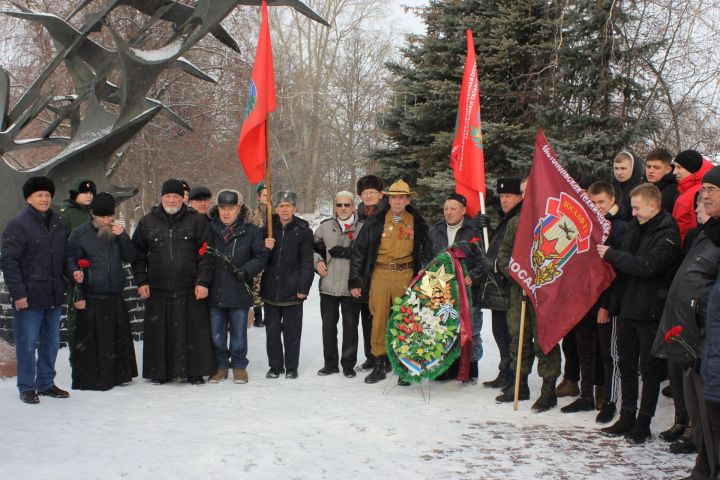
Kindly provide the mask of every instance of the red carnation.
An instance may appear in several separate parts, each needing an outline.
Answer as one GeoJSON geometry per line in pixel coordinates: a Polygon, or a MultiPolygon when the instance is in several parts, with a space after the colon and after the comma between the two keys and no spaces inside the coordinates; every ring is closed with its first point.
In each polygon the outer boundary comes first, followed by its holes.
{"type": "Polygon", "coordinates": [[[208,242],[204,242],[200,248],[198,252],[200,256],[204,256],[207,251],[208,246],[207,243],[208,242]]]}
{"type": "Polygon", "coordinates": [[[671,342],[673,338],[678,337],[682,334],[683,327],[678,325],[673,327],[669,330],[666,333],[664,339],[666,343],[670,343],[671,342]]]}
{"type": "Polygon", "coordinates": [[[85,259],[79,259],[77,262],[78,267],[81,269],[83,269],[88,267],[92,264],[91,263],[89,260],[85,259]]]}
{"type": "Polygon", "coordinates": [[[398,338],[401,342],[404,342],[406,338],[404,335],[398,335],[397,339],[398,338]]]}
{"type": "Polygon", "coordinates": [[[478,243],[480,242],[480,238],[478,237],[472,237],[470,241],[470,243],[478,243]]]}

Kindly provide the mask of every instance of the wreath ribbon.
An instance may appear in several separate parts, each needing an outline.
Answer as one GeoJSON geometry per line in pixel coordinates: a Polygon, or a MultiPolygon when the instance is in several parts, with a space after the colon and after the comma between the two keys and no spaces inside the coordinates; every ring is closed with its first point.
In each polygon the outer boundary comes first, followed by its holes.
{"type": "Polygon", "coordinates": [[[465,281],[463,268],[460,259],[465,258],[465,254],[453,246],[447,250],[453,263],[454,268],[457,281],[457,286],[461,327],[460,332],[460,342],[461,352],[458,376],[458,381],[465,381],[469,380],[470,374],[470,366],[472,354],[472,328],[470,306],[465,281]]]}

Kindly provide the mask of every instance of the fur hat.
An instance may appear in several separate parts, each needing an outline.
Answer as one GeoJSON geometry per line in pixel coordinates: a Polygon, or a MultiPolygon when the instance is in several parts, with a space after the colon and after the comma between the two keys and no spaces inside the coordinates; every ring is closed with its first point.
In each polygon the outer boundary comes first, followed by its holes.
{"type": "Polygon", "coordinates": [[[701,154],[694,150],[684,150],[678,154],[675,158],[675,163],[680,165],[684,168],[691,173],[695,173],[701,169],[703,162],[703,158],[701,154]]]}
{"type": "Polygon", "coordinates": [[[88,179],[76,179],[71,185],[69,189],[69,194],[71,199],[74,201],[78,194],[83,193],[92,193],[94,196],[97,192],[96,185],[92,180],[88,179]]]}
{"type": "Polygon", "coordinates": [[[29,178],[23,185],[23,193],[25,200],[29,197],[34,193],[40,191],[46,191],[50,193],[51,197],[53,197],[55,193],[55,186],[53,181],[48,177],[42,176],[38,176],[29,178]]]}
{"type": "Polygon", "coordinates": [[[95,195],[92,201],[91,206],[91,211],[93,215],[98,216],[113,216],[115,213],[115,204],[116,206],[115,198],[110,194],[106,192],[100,192],[99,194],[95,195]]]}
{"type": "Polygon", "coordinates": [[[297,201],[297,193],[287,190],[283,190],[273,193],[273,204],[276,206],[282,203],[289,203],[296,207],[297,201]]]}
{"type": "Polygon", "coordinates": [[[224,189],[218,193],[216,204],[219,206],[235,206],[243,204],[243,197],[238,191],[229,189],[224,189]]]}
{"type": "Polygon", "coordinates": [[[184,192],[185,190],[183,186],[183,182],[179,180],[175,179],[169,179],[164,182],[162,186],[161,195],[172,194],[176,194],[180,196],[184,196],[184,192]]]}
{"type": "Polygon", "coordinates": [[[383,180],[379,177],[374,175],[366,175],[357,180],[356,186],[357,194],[361,195],[364,190],[369,189],[374,189],[381,193],[384,188],[384,184],[383,180]]]}
{"type": "Polygon", "coordinates": [[[522,195],[521,186],[521,180],[518,178],[498,178],[496,186],[496,190],[498,195],[503,193],[510,194],[522,195]]]}

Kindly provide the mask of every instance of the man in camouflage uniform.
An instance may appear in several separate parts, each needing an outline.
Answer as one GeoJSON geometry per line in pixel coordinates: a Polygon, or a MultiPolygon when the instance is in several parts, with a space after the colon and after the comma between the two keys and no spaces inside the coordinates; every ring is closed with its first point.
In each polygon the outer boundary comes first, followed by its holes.
{"type": "MultiPolygon", "coordinates": [[[[259,183],[256,188],[257,200],[257,207],[250,211],[249,222],[259,227],[265,225],[267,221],[267,190],[264,183],[259,183]]],[[[262,312],[263,303],[260,294],[260,288],[262,277],[262,272],[253,278],[253,291],[254,303],[253,307],[249,312],[249,318],[248,322],[252,321],[255,327],[264,327],[262,312]]]]}
{"type": "MultiPolygon", "coordinates": [[[[519,400],[529,400],[529,389],[527,381],[535,356],[538,358],[538,375],[543,378],[541,394],[531,408],[537,412],[542,412],[550,409],[557,405],[557,400],[555,387],[557,378],[560,374],[561,355],[557,344],[547,355],[543,353],[539,346],[534,340],[536,336],[536,320],[532,303],[527,299],[520,379],[519,400]]],[[[495,399],[499,402],[514,402],[514,394],[520,332],[521,308],[523,297],[523,290],[514,280],[510,279],[510,302],[507,314],[508,325],[511,339],[510,344],[510,363],[512,383],[507,387],[503,389],[503,393],[495,399]]],[[[506,231],[497,256],[497,269],[509,278],[508,268],[520,216],[516,215],[508,222],[506,231]]]]}
{"type": "MultiPolygon", "coordinates": [[[[73,230],[90,220],[91,216],[91,211],[90,206],[96,193],[96,185],[91,179],[84,178],[74,180],[69,189],[69,198],[64,200],[60,213],[65,223],[68,237],[73,230]]],[[[76,322],[76,311],[72,299],[74,286],[71,285],[67,295],[68,302],[66,322],[67,324],[67,342],[70,352],[69,359],[72,366],[73,341],[76,322]]]]}

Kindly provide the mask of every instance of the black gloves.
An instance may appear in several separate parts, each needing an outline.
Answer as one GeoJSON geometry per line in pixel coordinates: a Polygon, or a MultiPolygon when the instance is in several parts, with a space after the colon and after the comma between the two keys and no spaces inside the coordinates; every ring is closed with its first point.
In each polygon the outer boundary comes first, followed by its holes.
{"type": "Polygon", "coordinates": [[[351,247],[345,247],[337,245],[329,249],[328,252],[330,256],[338,258],[350,258],[351,251],[351,247]]]}
{"type": "Polygon", "coordinates": [[[236,270],[233,272],[236,278],[237,279],[242,282],[246,282],[248,278],[248,274],[245,270],[239,269],[241,270],[236,270]]]}
{"type": "Polygon", "coordinates": [[[479,214],[475,217],[476,225],[477,223],[477,228],[481,230],[486,226],[489,230],[491,227],[491,220],[489,215],[483,214],[479,214]]]}

